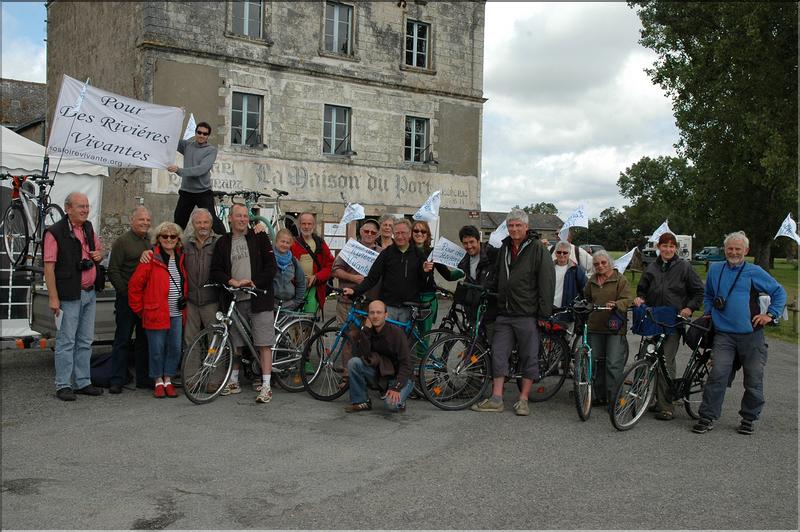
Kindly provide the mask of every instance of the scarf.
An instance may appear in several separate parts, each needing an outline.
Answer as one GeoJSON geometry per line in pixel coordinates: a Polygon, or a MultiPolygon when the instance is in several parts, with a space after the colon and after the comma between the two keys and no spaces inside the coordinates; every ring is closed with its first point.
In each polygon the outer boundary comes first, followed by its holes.
{"type": "Polygon", "coordinates": [[[292,255],[290,250],[287,250],[283,255],[275,248],[274,254],[278,268],[282,271],[286,270],[292,262],[292,255]]]}

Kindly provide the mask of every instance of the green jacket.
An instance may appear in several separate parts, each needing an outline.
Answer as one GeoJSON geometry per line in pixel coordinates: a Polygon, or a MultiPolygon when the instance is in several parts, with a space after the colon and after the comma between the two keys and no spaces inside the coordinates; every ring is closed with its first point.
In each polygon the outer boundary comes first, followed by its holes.
{"type": "Polygon", "coordinates": [[[151,248],[150,241],[147,236],[143,237],[139,236],[131,230],[125,233],[116,239],[112,247],[107,273],[108,277],[115,289],[117,295],[122,295],[127,297],[128,291],[128,283],[138,265],[142,252],[151,248]]]}
{"type": "MultiPolygon", "coordinates": [[[[597,281],[596,274],[592,275],[584,290],[585,297],[596,305],[604,305],[610,301],[615,301],[617,307],[622,314],[627,315],[627,309],[632,303],[633,296],[630,285],[625,277],[619,274],[618,270],[613,270],[612,274],[601,286],[597,281]]],[[[590,314],[588,321],[589,332],[608,334],[625,334],[628,328],[624,327],[619,331],[609,331],[607,324],[611,311],[601,309],[590,314]]]]}
{"type": "Polygon", "coordinates": [[[517,256],[512,259],[511,237],[505,239],[495,262],[495,279],[498,295],[498,314],[502,316],[547,318],[551,315],[555,288],[555,269],[547,249],[537,240],[528,236],[520,245],[517,256]]]}

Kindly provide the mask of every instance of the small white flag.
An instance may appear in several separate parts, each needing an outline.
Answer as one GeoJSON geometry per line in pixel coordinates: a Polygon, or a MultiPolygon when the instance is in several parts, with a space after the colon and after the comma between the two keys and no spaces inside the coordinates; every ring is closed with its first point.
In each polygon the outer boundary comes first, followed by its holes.
{"type": "Polygon", "coordinates": [[[615,265],[615,269],[622,275],[626,271],[637,249],[636,246],[627,253],[614,261],[615,265]]]}
{"type": "Polygon", "coordinates": [[[183,140],[191,140],[195,136],[196,124],[195,119],[192,112],[188,120],[186,128],[183,135],[183,140]]]}
{"type": "Polygon", "coordinates": [[[674,234],[676,234],[668,227],[668,220],[664,220],[666,221],[660,225],[649,238],[647,242],[658,242],[661,235],[668,232],[674,234]]]}
{"type": "Polygon", "coordinates": [[[586,213],[586,208],[585,204],[579,204],[575,211],[567,218],[559,232],[559,238],[563,241],[567,240],[569,229],[571,227],[581,227],[588,228],[588,217],[586,213]]]}
{"type": "Polygon", "coordinates": [[[800,245],[800,237],[797,233],[797,225],[791,216],[790,212],[782,223],[777,233],[774,238],[776,239],[780,236],[784,236],[792,239],[800,245]]]}
{"type": "Polygon", "coordinates": [[[509,234],[507,228],[507,223],[505,220],[490,234],[489,241],[489,245],[496,248],[502,248],[502,242],[509,234]]]}
{"type": "Polygon", "coordinates": [[[414,220],[430,222],[435,221],[439,216],[439,212],[441,201],[441,191],[435,191],[426,201],[422,206],[413,216],[414,220]]]}
{"type": "Polygon", "coordinates": [[[348,203],[345,209],[342,217],[339,223],[340,226],[345,226],[349,223],[353,221],[360,220],[365,218],[365,213],[364,208],[361,204],[357,203],[348,203]]]}
{"type": "Polygon", "coordinates": [[[460,262],[466,254],[466,252],[463,247],[454,243],[443,237],[440,237],[427,260],[442,264],[451,268],[457,269],[460,262]]]}

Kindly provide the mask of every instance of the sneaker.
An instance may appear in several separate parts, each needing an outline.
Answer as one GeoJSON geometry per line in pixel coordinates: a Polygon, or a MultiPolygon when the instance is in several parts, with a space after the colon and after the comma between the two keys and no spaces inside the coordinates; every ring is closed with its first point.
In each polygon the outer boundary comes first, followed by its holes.
{"type": "Polygon", "coordinates": [[[90,384],[82,388],[74,390],[74,393],[92,396],[99,396],[103,394],[103,389],[90,384]]]}
{"type": "Polygon", "coordinates": [[[253,381],[251,385],[253,391],[260,392],[261,392],[262,388],[262,382],[260,381],[253,381]]]}
{"type": "Polygon", "coordinates": [[[667,410],[662,410],[664,411],[658,411],[654,417],[658,420],[668,421],[673,419],[675,414],[671,411],[667,410]]]}
{"type": "Polygon", "coordinates": [[[490,397],[477,403],[471,406],[470,409],[477,412],[503,412],[504,408],[503,403],[494,403],[490,397]]]}
{"type": "Polygon", "coordinates": [[[258,403],[269,403],[272,398],[272,392],[270,387],[262,387],[259,394],[255,400],[258,403]]]}
{"type": "Polygon", "coordinates": [[[175,389],[173,384],[170,382],[165,385],[164,388],[165,393],[166,397],[172,398],[176,398],[177,397],[177,393],[175,389]]]}
{"type": "Polygon", "coordinates": [[[698,423],[693,426],[692,432],[699,434],[703,434],[713,429],[713,421],[705,418],[701,418],[698,423]]]}
{"type": "Polygon", "coordinates": [[[754,432],[754,421],[752,420],[742,419],[738,428],[737,427],[737,432],[741,434],[748,435],[752,435],[754,432]]]}
{"type": "Polygon", "coordinates": [[[160,383],[155,385],[155,388],[153,394],[155,398],[164,398],[165,396],[165,386],[160,383]]]}
{"type": "Polygon", "coordinates": [[[56,391],[56,397],[63,401],[75,401],[76,399],[75,393],[71,387],[64,387],[56,391]]]}
{"type": "Polygon", "coordinates": [[[349,404],[344,407],[345,413],[353,413],[363,411],[367,411],[372,409],[371,400],[367,400],[366,402],[361,403],[349,404]]]}
{"type": "Polygon", "coordinates": [[[238,382],[229,382],[221,392],[220,395],[225,396],[233,394],[238,394],[242,392],[241,388],[238,382]]]}
{"type": "Polygon", "coordinates": [[[529,406],[527,400],[518,400],[513,406],[514,411],[516,415],[521,416],[528,416],[530,412],[529,411],[529,406]]]}

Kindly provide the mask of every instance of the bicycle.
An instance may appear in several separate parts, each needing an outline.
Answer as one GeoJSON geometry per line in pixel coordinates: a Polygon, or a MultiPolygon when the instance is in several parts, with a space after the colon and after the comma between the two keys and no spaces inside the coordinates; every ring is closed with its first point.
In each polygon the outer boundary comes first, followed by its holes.
{"type": "Polygon", "coordinates": [[[573,394],[579,418],[583,421],[588,420],[591,414],[594,379],[594,360],[592,354],[592,349],[588,341],[588,315],[599,310],[611,310],[612,307],[595,305],[585,300],[578,300],[572,304],[572,310],[576,318],[576,329],[580,328],[581,334],[576,336],[572,351],[573,355],[573,394]]]}
{"type": "MultiPolygon", "coordinates": [[[[433,404],[442,410],[460,410],[469,407],[485,395],[492,379],[491,364],[492,355],[483,331],[483,321],[491,293],[481,286],[462,283],[468,288],[479,290],[480,296],[474,322],[467,334],[451,333],[439,339],[431,345],[420,366],[420,382],[425,397],[433,404]]],[[[558,392],[566,378],[565,362],[570,349],[563,335],[543,334],[539,352],[539,367],[541,376],[532,388],[529,400],[536,402],[547,400],[558,392]]],[[[510,374],[506,380],[515,380],[521,390],[523,377],[518,352],[515,348],[510,355],[510,374]]],[[[556,324],[561,319],[554,316],[549,321],[556,324]]]]}
{"type": "MultiPolygon", "coordinates": [[[[187,398],[197,404],[209,403],[219,395],[227,384],[231,374],[234,352],[230,337],[231,329],[235,328],[244,339],[245,349],[242,355],[242,370],[251,380],[261,375],[260,358],[257,348],[253,345],[250,323],[242,318],[236,307],[237,302],[235,296],[237,292],[247,293],[253,296],[267,292],[261,289],[245,287],[237,288],[216,284],[206,285],[220,287],[231,293],[231,301],[226,312],[217,311],[217,322],[200,332],[193,340],[182,361],[181,371],[184,381],[183,389],[187,398]]],[[[315,329],[315,320],[311,315],[283,310],[279,305],[274,324],[276,334],[272,354],[272,378],[280,387],[289,392],[298,392],[304,390],[304,385],[298,377],[298,368],[306,342],[312,335],[315,329]]]]}
{"type": "Polygon", "coordinates": [[[283,212],[280,205],[281,199],[290,193],[273,187],[272,191],[276,194],[275,198],[268,194],[262,195],[269,199],[261,204],[261,209],[268,213],[264,216],[272,240],[279,229],[284,228],[290,230],[295,237],[299,236],[299,223],[293,215],[283,212]]]}
{"type": "Polygon", "coordinates": [[[242,196],[244,199],[244,204],[247,208],[251,228],[260,223],[264,224],[270,232],[270,239],[274,241],[275,232],[271,227],[267,218],[260,216],[258,204],[259,198],[264,197],[271,197],[267,194],[251,191],[241,190],[232,192],[213,192],[212,195],[220,200],[216,207],[218,217],[222,220],[226,230],[230,231],[228,219],[233,200],[237,196],[242,196]],[[226,196],[230,198],[231,204],[221,202],[226,196]]]}
{"type": "Polygon", "coordinates": [[[658,335],[643,338],[639,358],[626,372],[616,392],[610,418],[613,425],[617,430],[623,431],[631,429],[641,418],[647,410],[655,390],[656,378],[665,379],[670,400],[682,400],[687,414],[693,419],[700,419],[698,410],[711,366],[711,347],[703,347],[703,342],[698,341],[693,349],[682,378],[671,378],[668,373],[663,351],[663,344],[668,335],[669,330],[681,325],[686,325],[699,329],[704,337],[710,329],[694,323],[687,319],[677,315],[676,322],[671,324],[657,321],[651,308],[647,308],[644,319],[648,319],[662,329],[658,335]]]}
{"type": "MultiPolygon", "coordinates": [[[[344,366],[344,353],[351,342],[349,333],[352,327],[360,328],[368,315],[367,311],[356,309],[356,303],[364,300],[363,296],[352,304],[344,322],[339,326],[326,327],[317,332],[307,343],[300,368],[300,372],[303,383],[310,395],[316,399],[326,401],[336,400],[350,388],[343,378],[344,366]]],[[[418,348],[424,349],[428,344],[425,338],[431,335],[441,334],[443,331],[436,329],[430,331],[425,335],[420,335],[415,325],[417,321],[423,321],[430,314],[430,305],[417,302],[406,302],[402,304],[412,309],[410,321],[404,322],[389,319],[385,321],[401,328],[413,342],[411,346],[411,353],[415,353],[418,348]]],[[[332,288],[332,293],[339,295],[343,292],[338,288],[332,288]]]]}
{"type": "Polygon", "coordinates": [[[12,179],[12,201],[5,211],[2,220],[4,248],[13,267],[20,266],[28,256],[29,247],[33,242],[33,252],[31,256],[34,260],[43,246],[45,230],[65,217],[63,209],[55,203],[51,203],[49,193],[54,183],[54,179],[47,179],[45,166],[45,176],[37,175],[26,175],[16,176],[6,173],[0,179],[12,179]]]}

